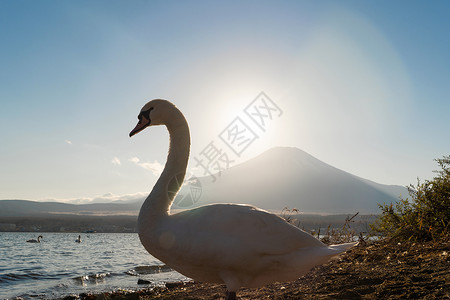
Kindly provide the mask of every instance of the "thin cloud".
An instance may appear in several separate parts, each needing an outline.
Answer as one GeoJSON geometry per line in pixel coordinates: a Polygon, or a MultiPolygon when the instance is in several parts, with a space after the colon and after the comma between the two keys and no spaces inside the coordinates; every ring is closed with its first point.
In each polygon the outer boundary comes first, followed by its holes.
{"type": "Polygon", "coordinates": [[[162,172],[164,167],[162,164],[155,160],[153,163],[145,162],[141,162],[139,158],[135,157],[133,157],[128,160],[133,163],[143,168],[152,172],[155,176],[159,176],[162,172]]]}
{"type": "Polygon", "coordinates": [[[140,158],[134,157],[133,157],[129,159],[129,161],[134,163],[137,164],[138,164],[140,160],[138,159],[140,158]]]}
{"type": "Polygon", "coordinates": [[[115,157],[114,157],[111,162],[112,164],[117,165],[121,165],[121,162],[119,158],[115,157]]]}
{"type": "Polygon", "coordinates": [[[73,144],[72,141],[68,140],[65,140],[65,143],[71,145],[73,144]]]}
{"type": "Polygon", "coordinates": [[[102,195],[98,195],[93,197],[73,198],[65,199],[60,199],[48,198],[41,201],[59,202],[73,204],[81,204],[104,203],[108,203],[117,201],[126,202],[131,202],[140,201],[144,199],[148,194],[148,192],[140,192],[138,193],[134,193],[122,195],[118,195],[111,193],[107,193],[102,195]]]}

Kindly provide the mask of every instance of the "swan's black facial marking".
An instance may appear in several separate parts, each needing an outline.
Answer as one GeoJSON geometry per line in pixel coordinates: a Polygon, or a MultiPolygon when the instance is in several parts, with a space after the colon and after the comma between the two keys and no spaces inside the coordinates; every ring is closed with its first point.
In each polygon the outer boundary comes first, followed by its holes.
{"type": "Polygon", "coordinates": [[[130,137],[138,133],[143,130],[147,127],[151,125],[151,121],[150,114],[151,110],[153,110],[153,107],[150,108],[150,109],[143,111],[142,110],[138,116],[139,121],[135,128],[131,131],[129,135],[130,137]]]}
{"type": "Polygon", "coordinates": [[[153,110],[153,107],[151,107],[151,108],[145,111],[142,111],[138,116],[139,121],[141,122],[141,121],[143,117],[148,120],[148,122],[149,126],[151,122],[150,115],[151,110],[153,110]]]}

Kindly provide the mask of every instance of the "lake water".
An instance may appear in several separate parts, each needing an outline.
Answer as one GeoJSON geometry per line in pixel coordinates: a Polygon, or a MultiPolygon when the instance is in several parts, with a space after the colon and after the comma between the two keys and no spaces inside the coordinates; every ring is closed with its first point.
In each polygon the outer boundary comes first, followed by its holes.
{"type": "Polygon", "coordinates": [[[146,252],[140,242],[137,234],[96,233],[88,234],[81,234],[82,243],[75,243],[79,233],[17,233],[0,232],[0,299],[12,299],[19,297],[26,299],[53,299],[80,293],[122,290],[136,290],[152,286],[161,285],[169,281],[189,280],[186,277],[166,267],[159,261],[146,252]],[[44,236],[40,243],[26,243],[30,239],[36,239],[39,234],[44,236]],[[149,285],[137,285],[138,279],[143,279],[153,282],[149,285]]]}

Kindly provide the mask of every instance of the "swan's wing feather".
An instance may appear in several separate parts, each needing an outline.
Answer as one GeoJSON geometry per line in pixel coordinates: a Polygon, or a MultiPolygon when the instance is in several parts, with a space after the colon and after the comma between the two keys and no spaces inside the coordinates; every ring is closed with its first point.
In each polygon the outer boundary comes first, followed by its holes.
{"type": "Polygon", "coordinates": [[[323,247],[324,244],[305,232],[287,223],[277,216],[250,206],[238,205],[228,205],[224,204],[206,206],[171,216],[173,225],[172,229],[178,231],[176,235],[180,237],[178,243],[185,259],[189,257],[194,261],[214,261],[230,266],[235,264],[241,266],[243,261],[252,260],[258,257],[277,256],[286,254],[309,247],[323,247]],[[191,237],[183,240],[183,235],[191,237]]]}

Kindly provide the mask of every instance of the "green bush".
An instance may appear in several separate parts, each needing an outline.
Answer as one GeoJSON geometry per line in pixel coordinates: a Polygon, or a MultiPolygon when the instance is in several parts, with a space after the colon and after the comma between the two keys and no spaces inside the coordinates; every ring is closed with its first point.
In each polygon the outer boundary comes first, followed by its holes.
{"type": "Polygon", "coordinates": [[[448,235],[450,216],[450,155],[436,160],[441,168],[441,171],[434,171],[439,175],[430,180],[426,180],[423,184],[418,180],[417,186],[411,185],[407,188],[412,199],[402,199],[398,202],[389,204],[379,204],[382,214],[375,223],[371,225],[372,229],[387,237],[403,240],[413,240],[417,241],[428,240],[435,240],[448,235]]]}

